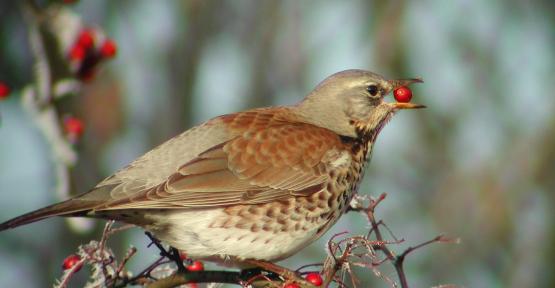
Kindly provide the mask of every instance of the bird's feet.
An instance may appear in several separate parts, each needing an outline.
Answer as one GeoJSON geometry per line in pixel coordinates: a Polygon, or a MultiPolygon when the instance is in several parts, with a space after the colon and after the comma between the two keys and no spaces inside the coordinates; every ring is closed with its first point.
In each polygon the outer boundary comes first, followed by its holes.
{"type": "Polygon", "coordinates": [[[151,244],[147,245],[149,246],[154,245],[160,250],[160,255],[165,257],[175,262],[177,266],[178,270],[178,272],[186,272],[187,270],[183,264],[183,260],[180,255],[179,250],[175,248],[170,246],[169,251],[164,248],[160,241],[161,240],[156,239],[150,232],[145,232],[146,236],[151,240],[151,244]]]}

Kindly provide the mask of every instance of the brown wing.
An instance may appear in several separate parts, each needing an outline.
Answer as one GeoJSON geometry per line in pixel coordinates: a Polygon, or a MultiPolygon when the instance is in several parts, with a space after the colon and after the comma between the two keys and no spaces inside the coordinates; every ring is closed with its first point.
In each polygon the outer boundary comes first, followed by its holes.
{"type": "Polygon", "coordinates": [[[251,127],[239,136],[205,151],[181,167],[163,183],[134,196],[110,202],[94,210],[133,208],[170,208],[220,206],[236,204],[246,204],[263,203],[295,196],[305,196],[322,190],[328,179],[327,162],[339,151],[343,150],[343,146],[338,136],[331,131],[308,124],[283,122],[269,127],[251,127]]]}

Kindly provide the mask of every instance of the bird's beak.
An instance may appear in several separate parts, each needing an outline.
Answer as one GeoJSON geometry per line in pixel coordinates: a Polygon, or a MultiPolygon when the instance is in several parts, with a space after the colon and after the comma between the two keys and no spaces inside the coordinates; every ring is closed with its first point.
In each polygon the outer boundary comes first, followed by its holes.
{"type": "MultiPolygon", "coordinates": [[[[420,78],[414,78],[410,79],[396,79],[387,81],[391,84],[392,88],[392,91],[402,86],[409,86],[410,84],[417,83],[423,83],[424,81],[420,78]]],[[[396,102],[394,103],[388,103],[395,109],[415,109],[426,108],[426,106],[425,105],[410,103],[404,103],[396,102]]]]}

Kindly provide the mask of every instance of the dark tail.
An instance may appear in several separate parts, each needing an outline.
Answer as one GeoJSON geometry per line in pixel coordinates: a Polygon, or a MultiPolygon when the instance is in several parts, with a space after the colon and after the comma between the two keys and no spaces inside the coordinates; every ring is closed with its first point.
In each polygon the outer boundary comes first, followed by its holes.
{"type": "Polygon", "coordinates": [[[72,199],[65,201],[42,208],[25,214],[12,219],[0,224],[0,231],[6,230],[55,216],[86,216],[86,212],[97,205],[92,201],[88,201],[72,199]]]}

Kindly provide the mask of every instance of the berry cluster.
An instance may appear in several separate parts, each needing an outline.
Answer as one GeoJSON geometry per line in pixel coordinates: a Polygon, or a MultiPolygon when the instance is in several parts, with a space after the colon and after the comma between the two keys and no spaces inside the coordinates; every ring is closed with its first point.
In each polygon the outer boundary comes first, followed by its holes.
{"type": "MultiPolygon", "coordinates": [[[[76,36],[74,42],[67,50],[67,58],[69,62],[71,70],[78,79],[85,81],[91,80],[94,77],[97,66],[101,61],[113,58],[117,52],[117,46],[114,41],[106,37],[100,32],[92,28],[84,27],[80,31],[76,36]]],[[[66,136],[70,142],[75,143],[78,141],[84,132],[84,124],[78,117],[68,116],[63,119],[63,125],[66,136]]]]}
{"type": "Polygon", "coordinates": [[[116,43],[110,39],[103,39],[102,35],[92,28],[83,28],[78,34],[74,43],[69,49],[67,53],[67,57],[69,60],[71,69],[79,79],[87,81],[93,78],[97,64],[104,60],[112,58],[116,55],[117,51],[116,43]]]}

